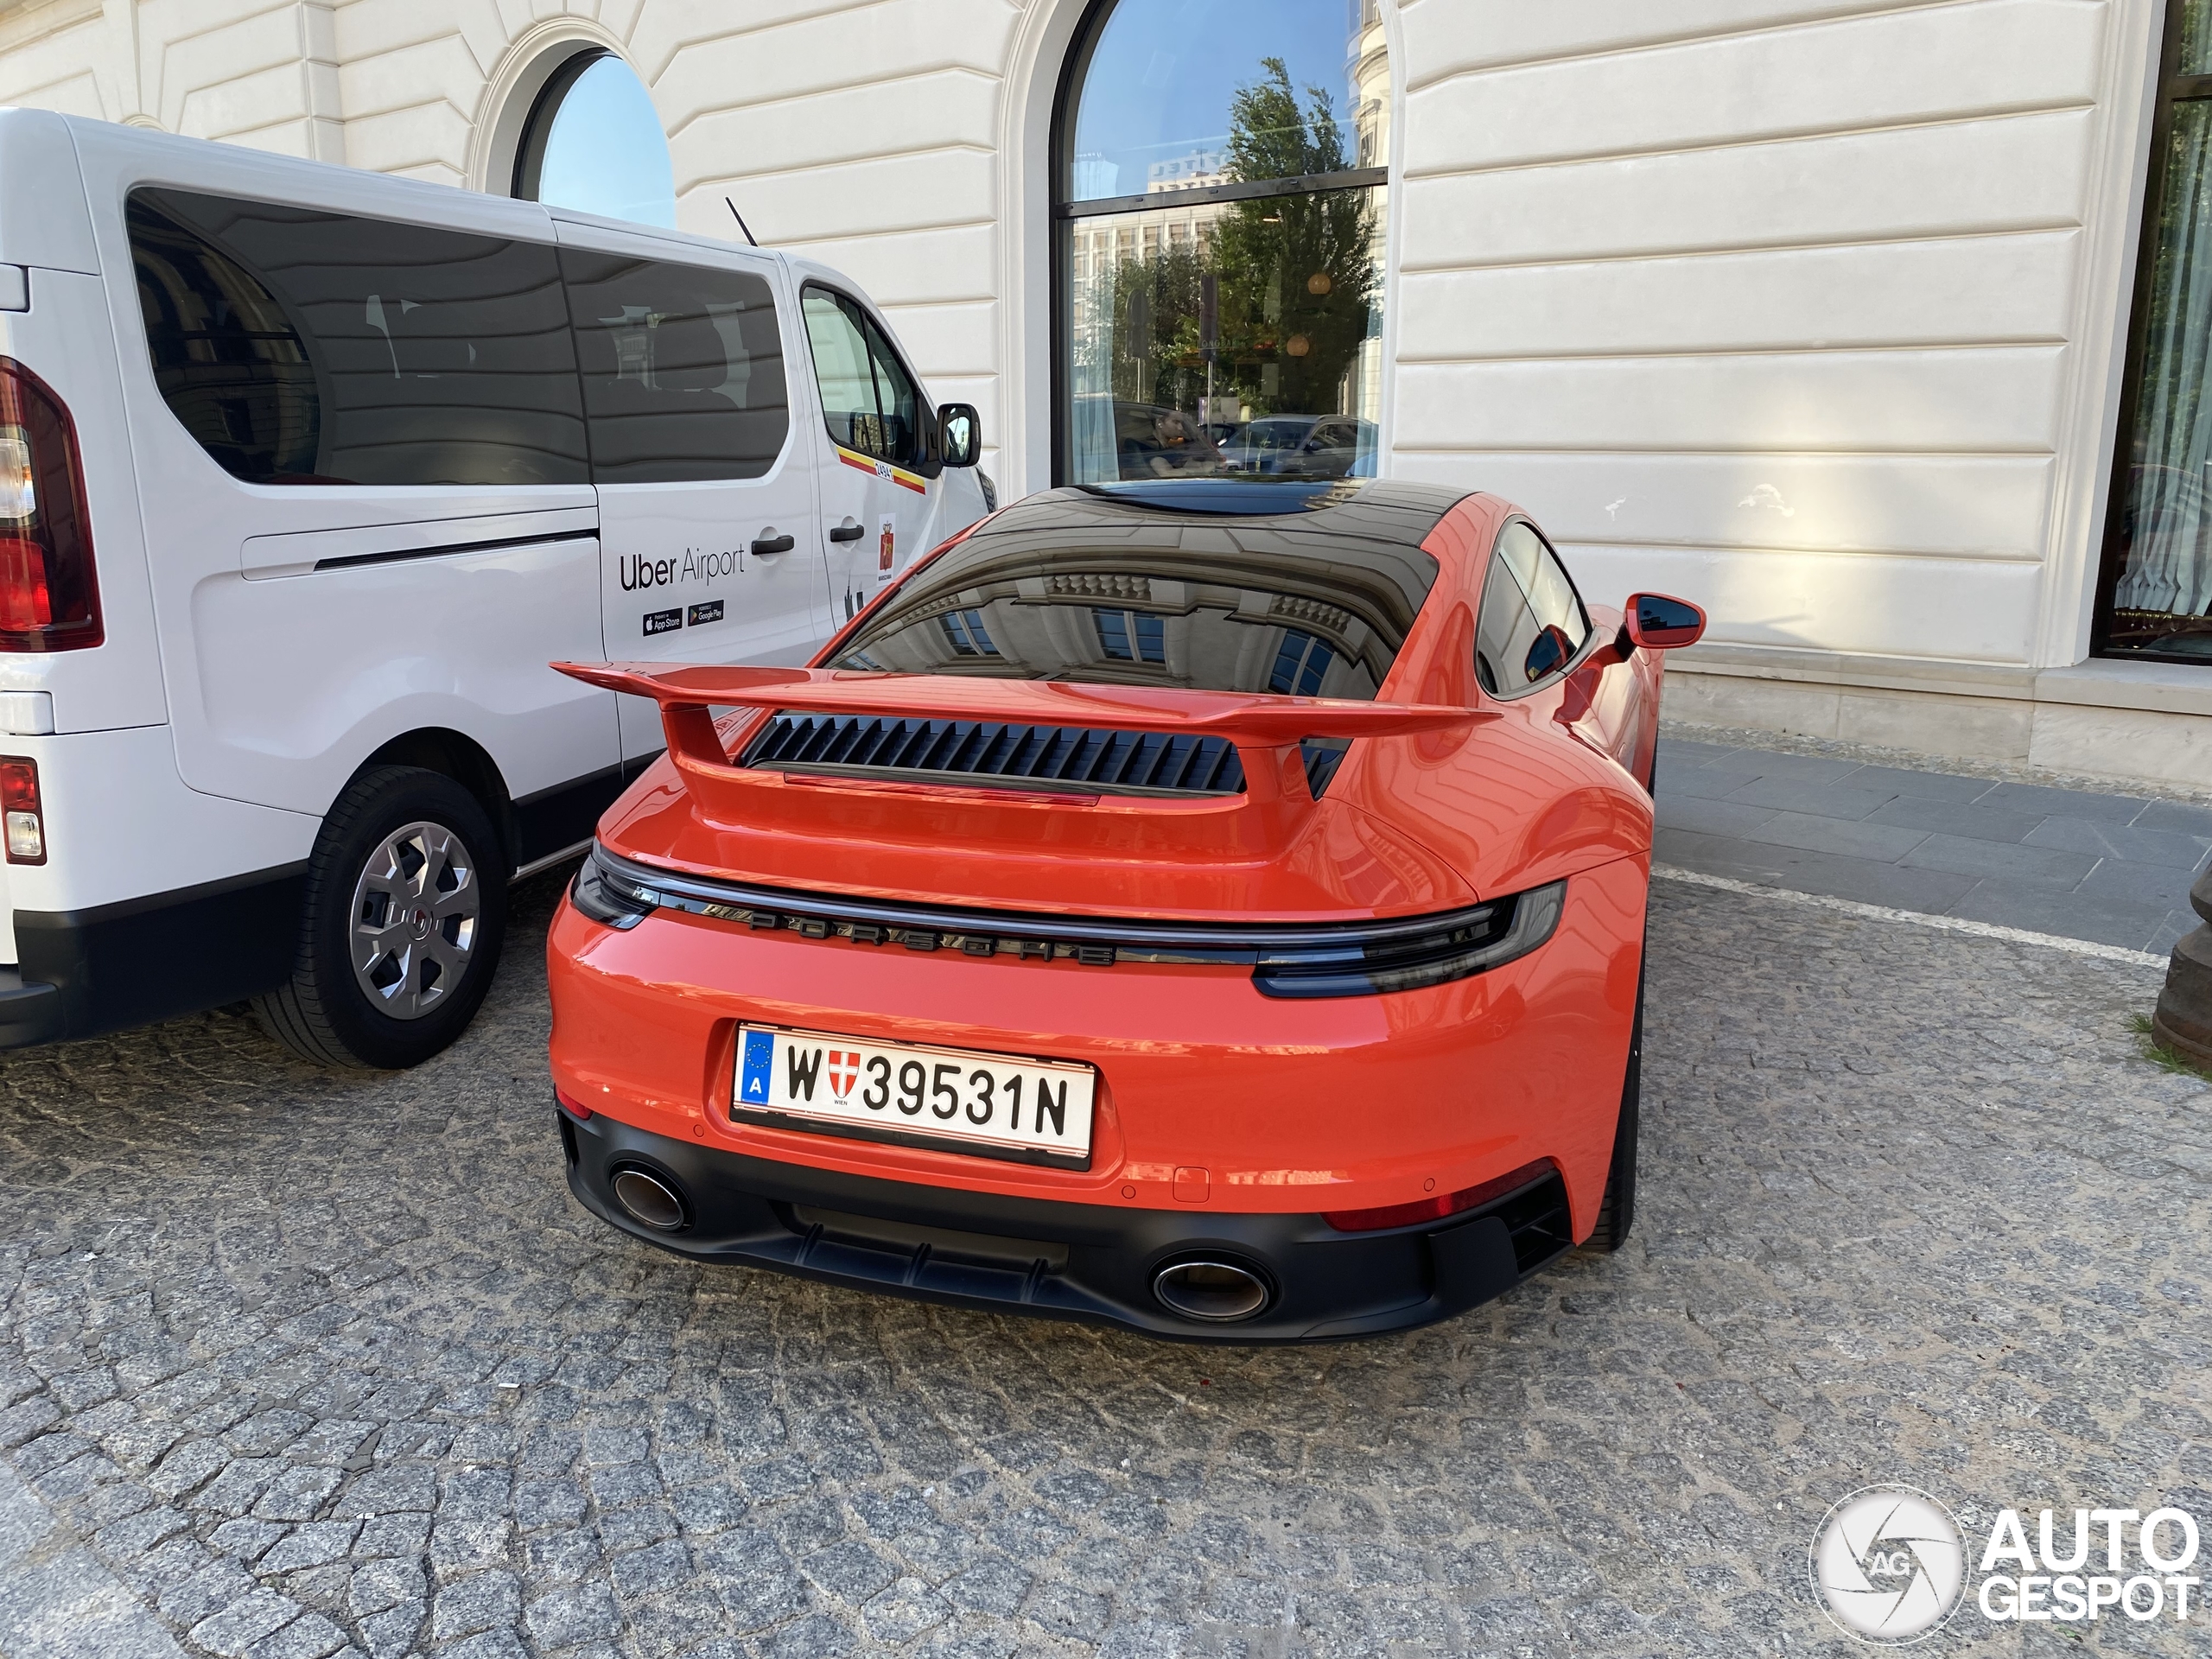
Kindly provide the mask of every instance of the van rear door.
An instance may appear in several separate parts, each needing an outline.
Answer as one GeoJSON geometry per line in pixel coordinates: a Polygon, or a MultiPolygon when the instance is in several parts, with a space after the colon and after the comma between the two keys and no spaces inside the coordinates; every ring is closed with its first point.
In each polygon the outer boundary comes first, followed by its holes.
{"type": "MultiPolygon", "coordinates": [[[[791,323],[779,262],[743,250],[708,250],[556,213],[563,275],[577,345],[602,537],[601,587],[605,654],[608,658],[779,664],[804,663],[829,634],[829,610],[809,447],[792,418],[788,370],[804,348],[791,323]]],[[[626,760],[657,752],[664,743],[657,708],[644,699],[620,700],[621,747],[626,760]]]]}

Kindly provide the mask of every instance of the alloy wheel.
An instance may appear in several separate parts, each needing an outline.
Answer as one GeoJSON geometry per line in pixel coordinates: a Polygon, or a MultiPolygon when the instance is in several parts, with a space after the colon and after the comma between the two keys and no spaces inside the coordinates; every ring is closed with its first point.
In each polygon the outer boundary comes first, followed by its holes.
{"type": "Polygon", "coordinates": [[[461,987],[477,941],[483,897],[476,862],[458,835],[435,822],[413,822],[391,831],[372,854],[357,884],[351,916],[350,955],[355,978],[372,1005],[392,1019],[409,1020],[428,1015],[461,987]]]}

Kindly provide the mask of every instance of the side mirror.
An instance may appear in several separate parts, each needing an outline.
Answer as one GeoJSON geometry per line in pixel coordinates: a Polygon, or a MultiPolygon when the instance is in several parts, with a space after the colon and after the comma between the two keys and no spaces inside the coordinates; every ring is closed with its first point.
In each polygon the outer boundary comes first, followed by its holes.
{"type": "Polygon", "coordinates": [[[1707,614],[1699,607],[1685,601],[1661,594],[1641,593],[1631,595],[1626,603],[1624,629],[1634,646],[1662,651],[1694,645],[1705,631],[1707,614]]]}
{"type": "Polygon", "coordinates": [[[982,449],[980,416],[973,405],[963,403],[949,403],[940,406],[938,416],[940,435],[942,464],[948,467],[971,467],[978,463],[982,449]]]}

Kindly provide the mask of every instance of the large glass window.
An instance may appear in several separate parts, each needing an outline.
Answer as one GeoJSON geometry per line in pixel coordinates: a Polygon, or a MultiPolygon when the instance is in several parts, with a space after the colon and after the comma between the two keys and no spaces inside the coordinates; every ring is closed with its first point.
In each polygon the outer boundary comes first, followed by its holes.
{"type": "Polygon", "coordinates": [[[1103,10],[1076,51],[1061,114],[1056,188],[1059,477],[1067,482],[1218,474],[1269,479],[1373,474],[1379,409],[1389,70],[1374,0],[1119,0],[1103,10]]]}
{"type": "Polygon", "coordinates": [[[2135,308],[2122,436],[2117,461],[2094,637],[2099,654],[2212,663],[2212,399],[2206,395],[2212,375],[2212,0],[2174,0],[2169,19],[2135,308]]]}
{"type": "Polygon", "coordinates": [[[518,152],[513,195],[607,217],[675,228],[676,223],[672,166],[664,131],[649,92],[626,63],[611,53],[593,48],[566,60],[542,89],[527,120],[518,152]]]}
{"type": "Polygon", "coordinates": [[[595,480],[610,484],[757,478],[768,472],[784,446],[789,424],[785,376],[772,290],[760,275],[563,248],[561,254],[582,365],[595,480]]]}
{"type": "Polygon", "coordinates": [[[587,454],[574,353],[554,250],[543,244],[168,190],[133,192],[125,215],[155,378],[169,408],[208,454],[237,478],[262,484],[524,485],[587,482],[587,454]]]}

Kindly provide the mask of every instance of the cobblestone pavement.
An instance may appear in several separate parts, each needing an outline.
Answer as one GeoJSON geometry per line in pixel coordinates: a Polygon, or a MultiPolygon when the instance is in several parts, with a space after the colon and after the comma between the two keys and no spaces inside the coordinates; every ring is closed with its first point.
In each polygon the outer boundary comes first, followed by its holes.
{"type": "MultiPolygon", "coordinates": [[[[546,1099],[539,938],[553,887],[524,890],[503,983],[463,1046],[411,1075],[344,1077],[291,1065],[243,1019],[221,1015],[0,1059],[0,1448],[57,1522],[46,1548],[96,1559],[190,1652],[271,1659],[348,1656],[1263,1655],[1725,1656],[1853,1650],[1808,1601],[1805,1550],[1827,1506],[1871,1480],[1923,1485],[1986,1530],[1994,1506],[2183,1505],[2212,1520],[2206,1260],[2212,1088],[2149,1064],[2126,1021],[2155,994],[2152,971],[1770,899],[1662,884],[1654,899],[1643,1219],[1624,1255],[1569,1258],[1503,1301],[1427,1332],[1323,1348],[1243,1352],[929,1307],[665,1257],[593,1224],[567,1198],[546,1099]]],[[[1969,1607],[1923,1653],[2204,1652],[2208,1624],[1992,1626],[1969,1607]]],[[[22,1636],[29,1573],[0,1579],[0,1649],[68,1653],[68,1632],[22,1636]]]]}

